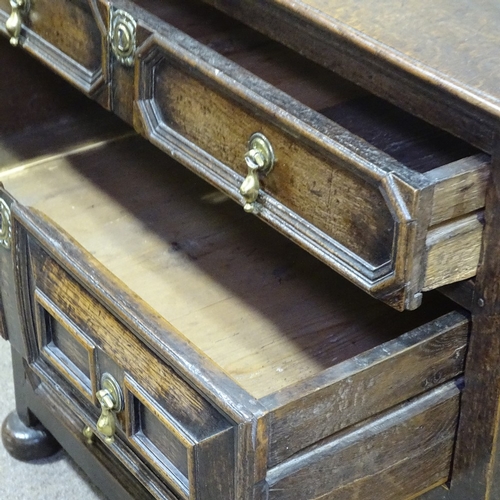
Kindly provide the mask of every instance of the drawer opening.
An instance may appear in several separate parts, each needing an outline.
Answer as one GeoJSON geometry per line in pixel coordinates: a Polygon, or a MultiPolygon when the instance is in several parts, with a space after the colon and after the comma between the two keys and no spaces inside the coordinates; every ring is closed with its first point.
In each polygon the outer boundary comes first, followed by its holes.
{"type": "Polygon", "coordinates": [[[6,38],[0,37],[0,67],[2,71],[0,82],[0,168],[17,163],[24,168],[37,159],[67,153],[76,148],[81,148],[95,144],[97,136],[102,140],[130,132],[128,128],[118,119],[87,98],[69,84],[54,74],[21,50],[13,49],[6,38]]]}
{"type": "Polygon", "coordinates": [[[425,306],[415,311],[400,313],[370,297],[257,219],[246,217],[236,204],[216,192],[207,184],[140,138],[127,138],[95,149],[41,162],[31,169],[7,171],[0,176],[7,190],[23,204],[39,210],[67,232],[85,249],[248,392],[257,399],[272,395],[315,376],[332,367],[449,313],[454,306],[441,295],[433,295],[425,306]]]}

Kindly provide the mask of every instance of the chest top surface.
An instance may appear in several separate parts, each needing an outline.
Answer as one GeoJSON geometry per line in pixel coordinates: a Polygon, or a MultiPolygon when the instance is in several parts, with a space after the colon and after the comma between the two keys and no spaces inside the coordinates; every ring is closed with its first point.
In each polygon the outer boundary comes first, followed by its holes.
{"type": "Polygon", "coordinates": [[[304,0],[296,2],[285,0],[269,0],[295,11],[309,21],[339,32],[367,49],[401,65],[425,78],[440,78],[449,86],[468,94],[464,98],[476,99],[479,104],[500,115],[500,91],[497,83],[499,71],[500,54],[497,50],[500,38],[497,28],[500,22],[500,4],[494,0],[481,0],[473,2],[466,0],[362,0],[304,0]]]}

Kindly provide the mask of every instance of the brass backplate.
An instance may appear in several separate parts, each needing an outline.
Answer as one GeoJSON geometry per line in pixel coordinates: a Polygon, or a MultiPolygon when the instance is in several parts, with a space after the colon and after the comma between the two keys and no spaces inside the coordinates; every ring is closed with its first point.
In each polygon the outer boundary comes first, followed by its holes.
{"type": "Polygon", "coordinates": [[[120,63],[126,66],[133,66],[135,57],[136,47],[136,30],[137,24],[134,18],[128,13],[122,10],[117,9],[111,11],[110,28],[109,38],[112,51],[115,56],[120,63]]]}

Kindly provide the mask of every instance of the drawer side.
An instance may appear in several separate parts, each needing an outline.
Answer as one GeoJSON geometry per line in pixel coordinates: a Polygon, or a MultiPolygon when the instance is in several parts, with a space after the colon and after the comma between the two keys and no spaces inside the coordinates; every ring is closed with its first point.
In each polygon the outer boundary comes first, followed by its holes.
{"type": "Polygon", "coordinates": [[[312,449],[269,471],[267,476],[270,500],[290,500],[298,498],[348,500],[354,498],[383,498],[389,500],[411,499],[430,489],[446,482],[449,476],[458,417],[460,391],[453,381],[395,409],[358,426],[312,449]]]}
{"type": "Polygon", "coordinates": [[[301,450],[333,434],[433,388],[463,373],[469,326],[467,318],[461,313],[453,312],[440,318],[325,371],[319,376],[265,398],[262,402],[270,409],[270,445],[269,464],[274,466],[288,459],[301,450]]]}

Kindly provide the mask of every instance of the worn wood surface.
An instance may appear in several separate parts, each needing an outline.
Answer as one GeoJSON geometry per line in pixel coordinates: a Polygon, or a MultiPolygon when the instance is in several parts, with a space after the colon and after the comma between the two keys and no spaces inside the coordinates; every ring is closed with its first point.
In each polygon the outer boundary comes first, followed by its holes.
{"type": "Polygon", "coordinates": [[[491,160],[489,156],[482,154],[476,154],[434,169],[425,176],[434,183],[432,215],[430,225],[433,226],[448,220],[452,220],[460,216],[480,209],[484,207],[487,184],[490,178],[491,160]]]}
{"type": "Polygon", "coordinates": [[[417,497],[419,493],[445,482],[448,478],[458,417],[459,393],[455,381],[436,389],[417,399],[402,405],[391,412],[383,414],[312,448],[269,471],[268,476],[270,499],[327,499],[380,498],[398,500],[417,497]]]}
{"type": "MultiPolygon", "coordinates": [[[[13,49],[5,38],[0,38],[0,66],[2,70],[0,81],[0,169],[9,168],[16,164],[39,161],[43,158],[67,153],[72,150],[84,148],[97,140],[105,140],[128,133],[127,127],[109,113],[104,112],[99,106],[91,102],[65,82],[61,80],[22,51],[13,49]]],[[[14,288],[13,264],[10,250],[2,248],[0,253],[1,293],[1,309],[0,318],[3,324],[0,335],[7,337],[9,331],[20,331],[20,327],[14,288]]],[[[13,335],[11,341],[19,352],[24,352],[24,348],[17,335],[13,335]]],[[[9,206],[12,200],[4,192],[1,197],[9,206]]]]}
{"type": "Polygon", "coordinates": [[[484,222],[483,210],[470,214],[453,221],[430,229],[426,241],[426,263],[423,290],[430,290],[447,284],[451,282],[464,280],[475,276],[479,261],[484,222]]]}
{"type": "Polygon", "coordinates": [[[380,346],[325,371],[316,377],[307,379],[300,385],[286,389],[261,400],[270,411],[270,448],[269,467],[273,466],[287,459],[311,443],[317,442],[337,432],[445,382],[462,373],[469,329],[468,321],[459,313],[454,312],[380,346]]]}
{"type": "Polygon", "coordinates": [[[500,273],[500,255],[498,251],[498,236],[500,229],[500,149],[497,148],[493,161],[492,179],[487,191],[485,215],[485,229],[481,254],[481,259],[475,286],[474,302],[472,306],[473,322],[465,375],[465,384],[457,446],[453,470],[453,476],[451,494],[457,499],[483,498],[489,500],[498,499],[500,492],[498,449],[498,432],[500,421],[499,405],[500,397],[500,365],[497,358],[500,351],[498,331],[499,327],[500,301],[499,279],[500,273]]]}
{"type": "Polygon", "coordinates": [[[12,357],[15,376],[16,402],[18,406],[18,413],[29,413],[33,422],[29,425],[36,425],[39,421],[54,436],[64,449],[80,466],[98,487],[107,491],[106,495],[111,500],[153,499],[178,500],[174,494],[164,494],[164,488],[158,486],[158,482],[143,464],[136,462],[132,468],[124,466],[113,457],[116,450],[111,450],[98,440],[94,440],[93,444],[89,446],[81,431],[85,424],[76,408],[74,398],[64,398],[64,392],[56,380],[43,381],[28,368],[19,354],[13,349],[12,357]],[[113,466],[111,470],[106,466],[112,462],[113,466]],[[149,488],[143,483],[150,481],[149,488]],[[154,495],[155,490],[161,494],[154,495]]]}
{"type": "Polygon", "coordinates": [[[271,0],[257,4],[251,1],[231,2],[220,0],[205,0],[211,4],[273,38],[280,40],[295,50],[365,87],[369,90],[488,151],[492,151],[494,123],[500,112],[498,90],[496,85],[498,64],[496,47],[498,38],[495,28],[500,18],[498,4],[493,0],[470,3],[466,0],[440,0],[429,8],[429,3],[416,0],[402,3],[396,0],[368,0],[361,9],[358,2],[350,1],[303,0],[291,3],[284,0],[271,0]]]}
{"type": "MultiPolygon", "coordinates": [[[[474,148],[372,96],[364,96],[331,73],[329,99],[325,87],[328,78],[308,61],[260,37],[246,28],[237,29],[234,22],[202,5],[196,10],[197,2],[162,2],[150,0],[140,6],[204,44],[203,48],[142,11],[136,11],[144,20],[148,33],[156,32],[160,37],[148,40],[139,48],[138,109],[135,126],[154,143],[241,202],[237,189],[246,172],[243,156],[248,138],[254,130],[263,131],[271,140],[276,152],[277,165],[268,176],[262,178],[261,217],[373,295],[400,309],[417,307],[419,293],[424,285],[420,256],[425,250],[424,240],[426,227],[468,213],[483,202],[488,166],[466,159],[475,152],[474,148]],[[289,92],[291,97],[304,103],[328,106],[314,109],[324,115],[314,114],[277,92],[276,87],[289,92]],[[303,123],[292,131],[283,112],[299,119],[303,123]],[[427,195],[421,194],[425,187],[434,190],[430,219],[427,195]],[[332,152],[328,146],[332,138],[348,150],[332,152]],[[393,183],[384,177],[389,168],[403,183],[393,183]],[[260,78],[242,80],[243,68],[260,78]],[[420,225],[415,231],[406,224],[413,217],[420,225]],[[207,50],[207,46],[225,58],[218,59],[207,50]],[[275,202],[282,204],[286,211],[279,209],[275,202]],[[255,93],[268,100],[255,99],[255,93]],[[325,135],[318,143],[318,132],[325,135]],[[277,87],[264,86],[262,80],[277,87]]],[[[474,273],[473,255],[468,273],[453,275],[453,269],[442,259],[438,270],[435,262],[427,274],[436,274],[435,285],[461,280],[474,273]]],[[[456,242],[457,255],[467,253],[470,241],[456,242]]]]}
{"type": "MultiPolygon", "coordinates": [[[[233,422],[238,422],[234,435],[233,447],[235,458],[231,465],[238,479],[234,482],[235,498],[245,499],[253,495],[254,487],[264,480],[266,465],[266,422],[259,404],[230,379],[193,345],[177,332],[152,309],[110,275],[108,271],[64,234],[41,216],[30,212],[17,205],[14,208],[15,220],[20,221],[40,242],[44,242],[46,251],[53,253],[53,248],[58,248],[57,256],[62,265],[102,304],[106,304],[106,309],[117,322],[134,334],[135,340],[150,348],[163,361],[165,370],[174,367],[179,380],[189,380],[189,386],[194,387],[202,399],[215,405],[233,422]]],[[[28,267],[20,244],[20,251],[16,256],[16,264],[19,271],[19,299],[25,313],[25,341],[32,347],[28,359],[34,362],[37,349],[34,340],[36,336],[31,309],[31,302],[26,271],[28,267]]],[[[121,381],[124,376],[124,367],[113,361],[113,357],[97,349],[97,363],[101,370],[108,371],[121,381]]],[[[126,447],[113,450],[120,459],[135,471],[133,463],[135,455],[126,447]]],[[[16,222],[15,229],[19,243],[25,240],[24,229],[16,222]]],[[[95,417],[88,419],[88,413],[94,413],[88,408],[84,416],[89,425],[95,425],[95,417]]],[[[48,384],[53,386],[56,380],[52,377],[48,384]]],[[[72,397],[76,398],[73,390],[69,389],[72,397]]],[[[66,400],[65,405],[75,405],[66,400]]],[[[147,474],[141,481],[148,481],[147,474]]],[[[146,484],[154,487],[155,482],[146,484]]],[[[80,398],[79,405],[84,401],[80,398]]]]}
{"type": "MultiPolygon", "coordinates": [[[[145,349],[143,345],[61,269],[35,244],[30,245],[34,293],[46,296],[44,302],[56,305],[62,318],[53,318],[68,324],[85,333],[99,353],[96,368],[98,374],[108,371],[101,362],[100,355],[109,358],[108,365],[113,363],[124,370],[124,377],[133,379],[135,385],[155,403],[154,407],[143,405],[143,409],[147,408],[170,422],[172,445],[167,448],[168,464],[187,476],[181,484],[175,480],[175,473],[169,472],[169,467],[155,458],[151,465],[160,469],[171,488],[185,498],[195,494],[196,485],[202,481],[205,486],[204,495],[208,498],[217,498],[217,491],[225,490],[233,497],[232,485],[235,477],[232,469],[234,441],[225,439],[223,431],[232,428],[230,424],[209,404],[180,379],[166,366],[145,349]],[[217,447],[221,462],[213,460],[206,467],[208,476],[219,478],[212,483],[212,492],[204,477],[199,477],[194,467],[188,474],[185,459],[174,451],[180,446],[185,448],[184,454],[196,453],[196,444],[217,435],[210,440],[217,447]],[[225,447],[217,445],[217,440],[224,439],[225,447]],[[230,459],[223,460],[228,454],[230,459]]],[[[128,432],[131,437],[136,433],[148,434],[149,423],[143,418],[143,427],[130,428],[128,432]]],[[[126,408],[120,420],[136,411],[136,404],[126,408]]],[[[154,439],[154,433],[149,433],[149,440],[154,439]]],[[[145,460],[151,460],[151,456],[145,454],[145,460]]],[[[70,384],[76,385],[73,376],[70,384]]],[[[92,390],[93,395],[98,388],[92,390]]],[[[117,379],[123,384],[123,379],[117,379]]]]}
{"type": "MultiPolygon", "coordinates": [[[[475,262],[471,262],[468,273],[454,275],[451,268],[439,260],[444,269],[430,269],[426,274],[439,276],[423,280],[422,253],[427,225],[446,220],[481,204],[486,166],[476,164],[469,168],[467,179],[454,180],[443,177],[446,170],[451,177],[458,175],[453,168],[443,169],[443,165],[462,160],[474,152],[470,146],[370,95],[345,80],[196,1],[166,3],[156,0],[137,3],[143,10],[125,0],[116,0],[116,6],[128,10],[141,21],[138,37],[139,49],[135,68],[127,68],[110,58],[110,107],[121,117],[138,128],[154,142],[241,203],[239,187],[247,172],[243,159],[249,136],[258,129],[271,138],[277,157],[276,167],[262,182],[260,216],[333,268],[372,294],[399,309],[418,307],[421,290],[473,275],[475,262]],[[429,213],[426,190],[434,190],[435,213],[429,213]],[[441,170],[441,181],[432,178],[433,169],[441,170]],[[437,199],[451,199],[444,209],[437,199]],[[464,196],[464,182],[473,185],[464,196]],[[149,37],[157,32],[155,42],[149,37]]],[[[66,7],[85,14],[94,28],[82,34],[98,41],[108,6],[76,2],[66,7]]],[[[38,35],[52,46],[60,39],[40,28],[38,35]]],[[[456,253],[466,252],[470,241],[463,240],[456,253]]],[[[107,68],[108,53],[103,51],[103,68],[107,68]]],[[[77,36],[73,42],[78,52],[80,45],[77,36]]]]}
{"type": "MultiPolygon", "coordinates": [[[[99,101],[104,106],[108,108],[106,47],[104,42],[106,35],[103,22],[93,2],[86,0],[67,1],[38,0],[30,4],[29,12],[22,15],[21,33],[18,46],[32,54],[42,62],[82,91],[99,101]]],[[[5,23],[11,11],[10,3],[4,0],[0,0],[0,31],[8,36],[5,23]]]]}
{"type": "MultiPolygon", "coordinates": [[[[181,340],[184,335],[256,398],[287,387],[287,391],[267,400],[278,416],[259,438],[266,444],[266,432],[271,434],[269,464],[275,464],[335,432],[460,374],[468,320],[454,312],[392,342],[386,342],[450,310],[450,304],[437,299],[414,312],[400,314],[373,300],[333,273],[325,274],[322,265],[253,218],[241,231],[240,222],[245,216],[239,209],[184,169],[138,138],[116,141],[82,152],[4,173],[3,182],[21,201],[34,206],[53,218],[120,278],[134,284],[133,290],[181,330],[176,334],[181,340]],[[337,427],[324,411],[314,425],[310,416],[331,399],[330,385],[340,393],[351,378],[359,386],[359,398],[366,398],[355,414],[341,404],[338,410],[345,417],[337,427]],[[256,302],[253,287],[245,294],[239,284],[254,282],[260,286],[261,301],[256,302]],[[383,383],[375,390],[372,379],[384,377],[394,390],[394,399],[389,396],[383,383]],[[258,331],[254,327],[264,310],[266,321],[258,331]],[[309,423],[318,432],[304,433],[301,426],[309,423]],[[282,433],[294,442],[285,450],[286,439],[276,439],[282,433]],[[416,371],[409,373],[404,368],[410,361],[416,371]],[[225,298],[214,296],[214,291],[225,291],[225,298]],[[121,176],[117,179],[115,165],[121,165],[121,176]],[[378,350],[361,353],[384,342],[378,350]],[[359,355],[346,366],[340,362],[359,355]],[[257,242],[247,248],[242,242],[257,242]],[[359,307],[365,315],[360,323],[359,307]],[[210,274],[217,278],[205,282],[210,274]]],[[[119,366],[128,367],[133,356],[136,373],[142,366],[138,361],[143,348],[85,291],[35,245],[32,250],[33,283],[47,298],[40,303],[64,325],[83,331],[119,366]],[[128,347],[115,352],[117,344],[128,347]]],[[[149,376],[135,375],[132,380],[147,381],[147,389],[131,393],[148,413],[139,436],[130,431],[134,448],[170,479],[166,481],[181,494],[187,494],[163,467],[160,450],[171,453],[179,446],[165,446],[169,433],[158,433],[158,421],[166,423],[165,407],[171,415],[176,405],[171,401],[157,407],[164,391],[154,389],[149,376]],[[157,447],[153,441],[162,435],[157,447]]],[[[153,365],[148,357],[148,369],[168,380],[162,365],[153,365]]],[[[213,452],[208,451],[195,459],[204,468],[213,452]]],[[[168,459],[180,460],[178,468],[185,471],[185,460],[176,453],[168,459]]],[[[68,248],[55,254],[58,259],[67,259],[68,248]]],[[[98,366],[109,367],[109,362],[98,356],[98,366]]],[[[134,429],[136,424],[124,420],[125,428],[134,429]]],[[[93,266],[92,276],[103,286],[93,266]]],[[[190,491],[199,487],[189,482],[190,491]]],[[[66,248],[59,243],[49,247],[66,248]]],[[[35,227],[44,226],[39,219],[35,227]]],[[[162,329],[155,330],[163,338],[162,329]]]]}
{"type": "Polygon", "coordinates": [[[83,153],[3,175],[2,179],[8,189],[22,202],[42,211],[63,227],[128,286],[218,364],[255,397],[262,397],[308,377],[420,325],[447,311],[447,304],[413,313],[398,315],[353,287],[255,219],[250,218],[204,183],[140,140],[124,140],[83,153]],[[359,309],[364,311],[364,320],[359,322],[359,309]],[[116,176],[115,164],[120,164],[120,176],[116,176]]]}

